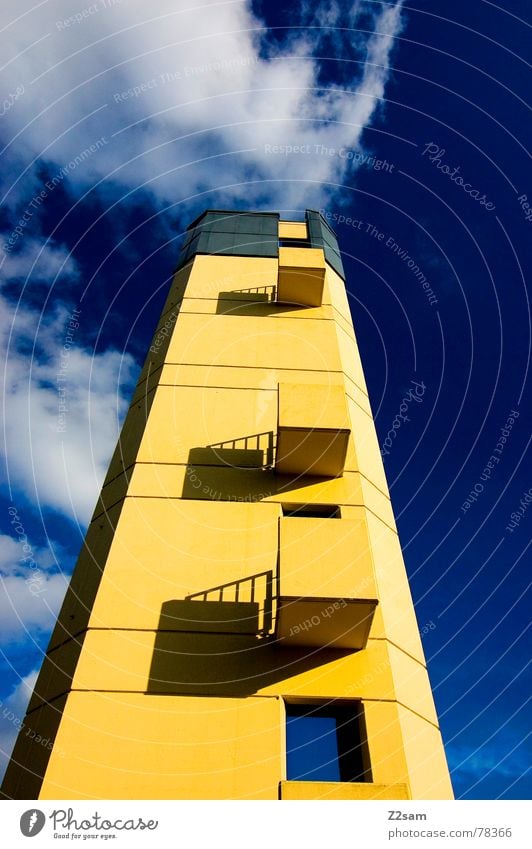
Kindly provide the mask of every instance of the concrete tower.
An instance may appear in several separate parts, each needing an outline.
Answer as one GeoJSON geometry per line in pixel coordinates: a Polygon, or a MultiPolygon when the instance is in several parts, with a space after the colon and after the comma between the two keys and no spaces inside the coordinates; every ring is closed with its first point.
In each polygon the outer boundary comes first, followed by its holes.
{"type": "Polygon", "coordinates": [[[282,221],[277,214],[208,211],[189,226],[176,274],[128,413],[3,784],[5,797],[53,799],[107,798],[234,799],[425,799],[453,797],[447,766],[346,295],[343,268],[335,236],[319,213],[307,210],[305,222],[282,221]]]}

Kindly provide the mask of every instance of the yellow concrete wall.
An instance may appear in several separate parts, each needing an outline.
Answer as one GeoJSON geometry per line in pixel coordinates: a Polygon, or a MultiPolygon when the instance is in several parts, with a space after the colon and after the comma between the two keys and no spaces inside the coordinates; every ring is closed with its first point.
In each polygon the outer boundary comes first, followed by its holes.
{"type": "Polygon", "coordinates": [[[89,627],[157,629],[162,603],[170,599],[181,599],[190,594],[269,570],[275,572],[277,563],[279,506],[275,504],[234,504],[224,502],[128,498],[122,511],[115,540],[110,550],[98,595],[92,610],[89,627]]]}
{"type": "MultiPolygon", "coordinates": [[[[173,631],[162,632],[114,629],[107,630],[89,629],[72,683],[73,689],[155,692],[234,696],[252,694],[310,697],[394,700],[396,696],[389,653],[385,640],[369,640],[366,650],[358,652],[323,650],[306,651],[283,649],[281,654],[274,647],[243,636],[220,634],[189,634],[173,631]]],[[[406,698],[406,703],[417,705],[419,700],[414,696],[406,698]]],[[[55,652],[64,652],[67,648],[61,647],[55,652]]],[[[61,662],[56,654],[56,662],[61,662]]]]}
{"type": "Polygon", "coordinates": [[[404,743],[404,749],[410,785],[413,798],[432,799],[448,799],[454,797],[439,729],[416,714],[399,705],[399,717],[404,743]]]}
{"type": "Polygon", "coordinates": [[[308,238],[307,226],[306,222],[294,222],[283,220],[279,220],[279,237],[289,239],[304,239],[308,238]]]}
{"type": "Polygon", "coordinates": [[[180,318],[168,348],[168,361],[193,365],[208,363],[210,367],[239,365],[244,368],[309,369],[320,371],[339,371],[342,367],[337,345],[334,323],[318,319],[294,320],[272,314],[265,323],[263,316],[234,316],[225,314],[209,316],[184,313],[180,318]],[[234,324],[239,321],[245,321],[244,333],[234,324]]]}
{"type": "Polygon", "coordinates": [[[147,696],[131,693],[70,693],[56,740],[57,751],[68,752],[68,758],[52,755],[40,795],[40,799],[119,799],[128,798],[277,799],[280,768],[280,704],[276,698],[213,699],[147,696]]]}
{"type": "Polygon", "coordinates": [[[377,593],[372,555],[370,550],[364,508],[353,508],[358,520],[340,518],[327,521],[319,518],[280,518],[279,566],[281,594],[289,596],[315,596],[344,598],[375,598],[377,593]],[[335,568],[331,570],[331,562],[335,563],[335,568]]]}

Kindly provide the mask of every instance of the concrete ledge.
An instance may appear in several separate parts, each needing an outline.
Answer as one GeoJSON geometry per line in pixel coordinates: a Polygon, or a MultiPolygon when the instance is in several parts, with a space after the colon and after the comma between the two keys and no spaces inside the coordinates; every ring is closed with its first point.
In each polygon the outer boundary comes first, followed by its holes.
{"type": "Polygon", "coordinates": [[[382,784],[351,782],[323,782],[301,781],[280,781],[280,800],[318,800],[322,799],[331,800],[409,800],[409,795],[407,785],[403,783],[391,784],[382,784]]]}

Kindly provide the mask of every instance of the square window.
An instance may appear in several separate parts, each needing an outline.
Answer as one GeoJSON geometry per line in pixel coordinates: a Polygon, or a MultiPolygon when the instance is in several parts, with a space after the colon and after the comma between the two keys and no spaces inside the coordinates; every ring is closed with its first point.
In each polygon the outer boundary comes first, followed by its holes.
{"type": "Polygon", "coordinates": [[[336,700],[326,703],[304,704],[286,703],[286,728],[287,780],[304,781],[369,782],[371,778],[362,708],[359,702],[336,700]]]}

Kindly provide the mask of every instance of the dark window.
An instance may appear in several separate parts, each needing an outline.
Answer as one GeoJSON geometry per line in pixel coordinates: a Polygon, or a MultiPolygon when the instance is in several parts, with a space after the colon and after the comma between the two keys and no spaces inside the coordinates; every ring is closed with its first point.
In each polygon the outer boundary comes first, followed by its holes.
{"type": "Polygon", "coordinates": [[[307,239],[287,238],[279,239],[279,246],[282,247],[307,248],[311,247],[310,241],[307,239]]]}
{"type": "Polygon", "coordinates": [[[304,504],[282,504],[282,517],[322,518],[341,518],[340,506],[336,505],[304,504]]]}
{"type": "Polygon", "coordinates": [[[324,704],[286,704],[286,728],[287,780],[314,781],[366,782],[371,780],[363,715],[360,703],[337,700],[324,704]]]}

